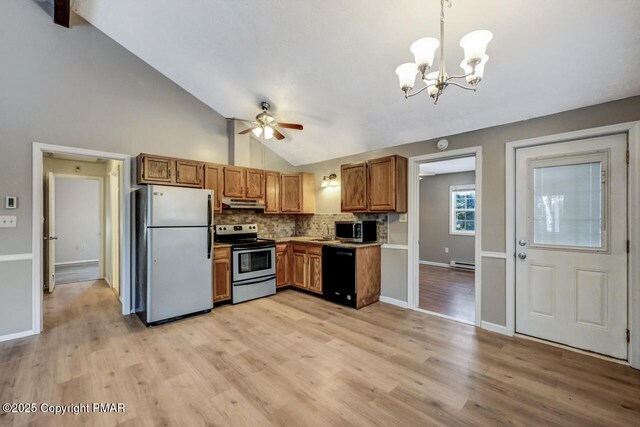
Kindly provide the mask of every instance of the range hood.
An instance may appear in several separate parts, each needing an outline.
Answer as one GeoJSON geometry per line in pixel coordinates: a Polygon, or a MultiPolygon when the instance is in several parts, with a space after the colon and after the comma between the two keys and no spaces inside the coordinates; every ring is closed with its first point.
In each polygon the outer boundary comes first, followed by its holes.
{"type": "Polygon", "coordinates": [[[241,199],[223,198],[222,203],[232,209],[264,209],[265,207],[264,200],[241,199]]]}

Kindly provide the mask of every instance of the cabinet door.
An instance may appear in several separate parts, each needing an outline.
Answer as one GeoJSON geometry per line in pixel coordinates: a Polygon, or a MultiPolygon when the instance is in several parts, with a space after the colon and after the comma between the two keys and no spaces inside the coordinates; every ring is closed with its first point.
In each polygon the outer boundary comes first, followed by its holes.
{"type": "Polygon", "coordinates": [[[341,211],[346,212],[350,212],[367,211],[367,164],[363,162],[364,163],[349,164],[341,166],[341,211]]]}
{"type": "Polygon", "coordinates": [[[369,211],[382,212],[396,211],[396,197],[397,193],[396,184],[396,156],[390,156],[369,161],[368,166],[369,181],[368,186],[369,195],[368,206],[369,211]]]}
{"type": "Polygon", "coordinates": [[[230,265],[230,258],[220,258],[218,259],[214,259],[214,293],[213,291],[214,299],[214,303],[231,299],[231,288],[230,265]]]}
{"type": "Polygon", "coordinates": [[[245,197],[252,199],[263,199],[265,191],[265,174],[263,170],[247,169],[246,172],[246,188],[245,197]]]}
{"type": "Polygon", "coordinates": [[[215,165],[207,164],[204,168],[204,188],[207,189],[213,190],[214,194],[214,211],[218,213],[222,212],[222,194],[221,194],[223,187],[223,166],[219,165],[215,165]]]}
{"type": "Polygon", "coordinates": [[[195,187],[202,187],[202,167],[200,163],[196,162],[187,161],[181,160],[176,160],[176,184],[182,184],[187,185],[195,187]]]}
{"type": "Polygon", "coordinates": [[[227,197],[244,198],[245,180],[246,174],[243,168],[227,166],[224,169],[224,195],[227,197]]]}
{"type": "Polygon", "coordinates": [[[265,174],[265,206],[264,213],[280,213],[280,173],[267,171],[265,174]]]}
{"type": "Polygon", "coordinates": [[[276,255],[276,287],[282,287],[288,285],[289,282],[288,277],[288,268],[289,266],[288,251],[285,244],[285,249],[280,251],[277,250],[276,255]]]}
{"type": "Polygon", "coordinates": [[[307,257],[306,253],[294,252],[293,253],[292,269],[293,279],[293,285],[302,288],[306,288],[305,271],[307,257]]]}
{"type": "Polygon", "coordinates": [[[318,255],[308,254],[308,290],[318,293],[322,293],[322,257],[318,255]]]}
{"type": "Polygon", "coordinates": [[[281,174],[281,212],[290,212],[292,213],[301,212],[302,184],[302,175],[295,173],[297,174],[281,174]]]}
{"type": "Polygon", "coordinates": [[[144,155],[138,165],[140,169],[139,178],[139,183],[172,183],[172,171],[175,160],[159,157],[154,157],[144,155]]]}

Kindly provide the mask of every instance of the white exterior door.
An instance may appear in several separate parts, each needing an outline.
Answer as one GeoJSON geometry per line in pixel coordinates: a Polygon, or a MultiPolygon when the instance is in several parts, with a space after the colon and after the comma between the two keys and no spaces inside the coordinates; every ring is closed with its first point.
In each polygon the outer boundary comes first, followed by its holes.
{"type": "Polygon", "coordinates": [[[516,155],[516,332],[627,360],[627,192],[626,135],[610,136],[518,149],[516,155]]]}
{"type": "Polygon", "coordinates": [[[55,230],[55,175],[50,171],[47,176],[45,191],[46,189],[47,215],[45,223],[46,227],[45,231],[46,255],[46,282],[49,292],[53,292],[55,285],[55,250],[57,237],[55,230]]]}

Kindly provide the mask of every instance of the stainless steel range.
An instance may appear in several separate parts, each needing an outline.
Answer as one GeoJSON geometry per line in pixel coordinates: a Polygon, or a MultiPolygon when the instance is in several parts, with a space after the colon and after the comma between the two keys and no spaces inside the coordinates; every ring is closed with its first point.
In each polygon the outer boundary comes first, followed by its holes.
{"type": "Polygon", "coordinates": [[[275,252],[275,241],[257,238],[258,230],[257,224],[217,224],[215,228],[215,242],[230,243],[232,247],[232,303],[234,304],[258,298],[275,294],[276,289],[275,252]]]}

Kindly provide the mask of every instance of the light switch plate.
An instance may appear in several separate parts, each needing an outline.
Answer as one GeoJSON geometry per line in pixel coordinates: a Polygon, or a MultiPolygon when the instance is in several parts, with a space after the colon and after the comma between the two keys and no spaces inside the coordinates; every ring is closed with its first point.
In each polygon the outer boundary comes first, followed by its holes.
{"type": "Polygon", "coordinates": [[[17,225],[17,217],[15,216],[0,216],[0,228],[16,227],[17,225]]]}

